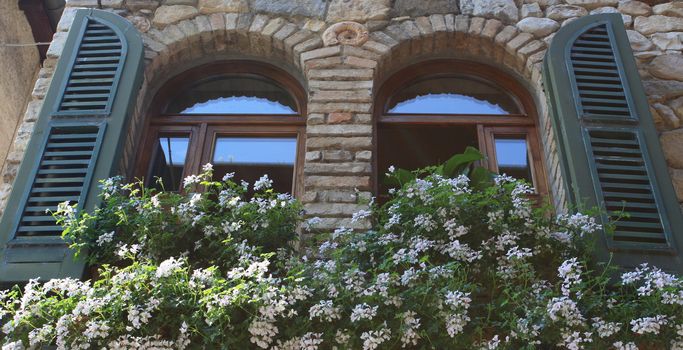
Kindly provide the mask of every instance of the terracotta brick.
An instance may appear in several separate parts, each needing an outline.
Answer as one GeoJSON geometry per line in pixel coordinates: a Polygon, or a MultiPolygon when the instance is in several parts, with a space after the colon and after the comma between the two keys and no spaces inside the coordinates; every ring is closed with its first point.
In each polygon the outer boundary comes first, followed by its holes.
{"type": "Polygon", "coordinates": [[[353,118],[353,114],[352,113],[342,112],[333,112],[328,115],[328,120],[327,118],[328,123],[334,124],[350,122],[353,118]]]}

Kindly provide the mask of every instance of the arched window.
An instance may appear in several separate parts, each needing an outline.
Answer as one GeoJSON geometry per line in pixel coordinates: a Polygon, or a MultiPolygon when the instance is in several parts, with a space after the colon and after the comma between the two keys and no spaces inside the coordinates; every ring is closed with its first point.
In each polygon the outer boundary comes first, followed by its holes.
{"type": "MultiPolygon", "coordinates": [[[[546,194],[547,190],[536,126],[536,119],[533,101],[524,88],[506,74],[494,68],[477,63],[451,60],[434,60],[413,65],[393,74],[381,86],[376,104],[377,160],[376,168],[381,175],[392,165],[400,168],[415,169],[444,162],[454,154],[463,152],[467,146],[477,147],[488,158],[483,165],[492,170],[528,181],[536,188],[537,194],[546,194]]],[[[388,191],[382,180],[383,176],[375,177],[380,198],[388,191]]]]}
{"type": "Polygon", "coordinates": [[[149,123],[138,162],[138,175],[144,176],[149,186],[156,186],[153,178],[162,178],[166,190],[179,190],[185,176],[198,173],[202,164],[213,163],[215,176],[218,180],[228,173],[234,172],[236,181],[245,180],[252,183],[265,173],[274,181],[274,188],[279,192],[295,193],[301,186],[297,184],[301,166],[305,120],[304,92],[300,84],[288,74],[280,69],[264,63],[240,61],[219,62],[189,70],[171,79],[158,92],[153,103],[149,123]]]}

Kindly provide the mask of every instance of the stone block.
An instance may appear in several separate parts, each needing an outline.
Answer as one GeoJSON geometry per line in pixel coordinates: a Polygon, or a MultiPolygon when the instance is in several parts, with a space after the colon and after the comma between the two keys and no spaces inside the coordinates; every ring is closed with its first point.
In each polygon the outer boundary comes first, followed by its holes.
{"type": "Polygon", "coordinates": [[[356,21],[379,20],[388,18],[389,13],[391,6],[391,0],[375,0],[371,1],[363,0],[331,0],[327,12],[326,21],[332,23],[345,20],[356,21]]]}
{"type": "Polygon", "coordinates": [[[323,124],[321,125],[314,125],[308,126],[306,131],[308,135],[320,136],[321,135],[344,136],[360,136],[371,135],[372,131],[372,125],[329,125],[323,124]]]}
{"type": "Polygon", "coordinates": [[[369,90],[311,90],[309,95],[311,96],[309,101],[316,102],[372,102],[372,97],[369,90]]]}
{"type": "Polygon", "coordinates": [[[196,6],[197,4],[197,0],[161,0],[163,5],[181,5],[196,6]]]}
{"type": "Polygon", "coordinates": [[[357,103],[335,102],[329,102],[327,103],[310,103],[308,107],[309,111],[314,112],[320,113],[343,112],[369,113],[371,109],[371,103],[357,103]]]}
{"type": "Polygon", "coordinates": [[[307,71],[313,69],[332,68],[341,66],[343,63],[343,58],[340,56],[334,56],[336,57],[331,57],[315,59],[309,60],[304,63],[307,71]]]}
{"type": "Polygon", "coordinates": [[[543,12],[539,4],[535,2],[533,3],[527,4],[523,4],[521,10],[521,17],[525,18],[530,17],[543,17],[543,12]]]}
{"type": "Polygon", "coordinates": [[[193,6],[181,5],[174,5],[168,6],[164,5],[159,7],[155,12],[152,22],[154,25],[163,27],[164,26],[182,21],[182,20],[189,19],[195,17],[199,13],[197,9],[193,6]]]}
{"type": "Polygon", "coordinates": [[[533,40],[533,36],[531,34],[527,33],[519,33],[518,35],[507,43],[505,48],[507,52],[511,54],[515,54],[518,49],[529,42],[529,41],[533,40]]]}
{"type": "Polygon", "coordinates": [[[683,119],[683,97],[679,97],[669,102],[669,105],[680,119],[683,119]]]}
{"type": "Polygon", "coordinates": [[[662,79],[683,81],[683,56],[679,54],[666,54],[654,58],[648,68],[648,72],[654,76],[662,79]]]}
{"type": "Polygon", "coordinates": [[[333,112],[328,115],[327,123],[334,124],[346,123],[351,122],[353,118],[353,114],[352,113],[342,112],[333,112]]]}
{"type": "Polygon", "coordinates": [[[323,191],[317,192],[317,197],[320,202],[339,203],[355,203],[358,201],[358,197],[355,191],[339,191],[329,190],[327,191],[323,191]]]}
{"type": "Polygon", "coordinates": [[[306,162],[319,161],[321,160],[322,156],[321,152],[319,151],[308,151],[310,152],[306,152],[305,158],[306,162]]]}
{"type": "Polygon", "coordinates": [[[567,4],[572,5],[580,6],[590,10],[593,9],[607,6],[616,7],[618,4],[618,0],[565,0],[567,4]]]}
{"type": "Polygon", "coordinates": [[[656,5],[651,10],[657,15],[672,16],[679,17],[683,17],[683,2],[674,1],[673,2],[669,2],[656,5]]]}
{"type": "Polygon", "coordinates": [[[315,125],[324,124],[325,122],[325,114],[319,113],[312,113],[308,115],[307,120],[307,124],[310,125],[315,125]]]}
{"type": "Polygon", "coordinates": [[[316,188],[323,189],[327,188],[331,189],[342,188],[357,188],[361,190],[368,190],[370,187],[370,176],[334,176],[312,175],[304,177],[304,186],[307,188],[316,188]]]}
{"type": "Polygon", "coordinates": [[[254,0],[252,3],[252,10],[256,12],[264,12],[286,16],[298,16],[321,19],[324,17],[327,0],[279,0],[275,1],[271,0],[254,0]]]}
{"type": "Polygon", "coordinates": [[[72,24],[75,17],[76,11],[79,9],[73,8],[68,8],[68,7],[64,9],[57,25],[57,31],[68,31],[71,27],[72,24]]]}
{"type": "Polygon", "coordinates": [[[500,45],[504,45],[518,34],[518,31],[516,27],[512,26],[506,26],[498,33],[494,39],[495,43],[500,45]]]}
{"type": "Polygon", "coordinates": [[[503,25],[501,21],[494,19],[489,19],[491,20],[487,20],[481,32],[481,37],[486,39],[493,40],[503,25]]]}
{"type": "Polygon", "coordinates": [[[418,1],[412,0],[396,0],[393,5],[391,12],[392,17],[408,16],[413,17],[428,15],[438,13],[459,13],[458,4],[456,0],[422,0],[418,1]]]}
{"type": "Polygon", "coordinates": [[[355,56],[346,56],[343,61],[345,65],[360,68],[369,68],[371,69],[376,67],[377,66],[377,62],[376,60],[357,57],[355,56]]]}
{"type": "Polygon", "coordinates": [[[665,124],[669,129],[679,128],[681,124],[679,119],[674,112],[669,106],[660,103],[656,103],[652,106],[658,113],[665,124]]]}
{"type": "Polygon", "coordinates": [[[683,31],[683,18],[658,15],[654,15],[649,17],[636,17],[634,24],[634,29],[645,35],[661,32],[683,31]]]}
{"type": "Polygon", "coordinates": [[[308,150],[325,149],[335,149],[358,150],[368,150],[372,145],[372,137],[317,137],[313,136],[306,139],[306,146],[308,150]]]}
{"type": "Polygon", "coordinates": [[[369,80],[359,81],[331,81],[313,80],[309,80],[309,88],[313,89],[328,90],[334,90],[357,89],[371,89],[373,86],[373,82],[369,80]]]}
{"type": "Polygon", "coordinates": [[[367,80],[372,79],[374,74],[374,70],[370,69],[323,69],[319,70],[313,70],[309,71],[309,79],[330,80],[367,80]]]}
{"type": "Polygon", "coordinates": [[[627,34],[630,42],[630,45],[633,51],[646,51],[654,49],[654,44],[646,37],[638,32],[633,30],[627,30],[627,34]]]}
{"type": "Polygon", "coordinates": [[[160,5],[158,0],[126,0],[126,8],[133,12],[138,11],[154,11],[160,5]]]}
{"type": "Polygon", "coordinates": [[[286,22],[285,18],[278,17],[270,20],[264,27],[261,33],[263,36],[268,37],[272,37],[272,35],[280,29],[286,22]]]}
{"type": "Polygon", "coordinates": [[[495,18],[507,23],[513,23],[518,21],[518,8],[516,4],[513,0],[473,0],[474,5],[472,15],[489,18],[495,18]]]}
{"type": "Polygon", "coordinates": [[[531,33],[535,38],[541,38],[546,36],[556,31],[560,26],[558,22],[552,19],[548,18],[541,18],[529,17],[523,19],[517,23],[517,28],[524,32],[531,33]]]}
{"type": "Polygon", "coordinates": [[[447,29],[444,16],[440,14],[434,14],[429,16],[430,21],[434,32],[443,32],[447,31],[447,29]]]}
{"type": "Polygon", "coordinates": [[[546,17],[554,20],[561,21],[570,18],[576,17],[580,17],[588,15],[588,11],[582,7],[570,5],[554,5],[546,8],[546,17]]]}
{"type": "Polygon", "coordinates": [[[358,161],[371,161],[372,157],[372,151],[368,150],[362,150],[364,151],[359,151],[355,153],[355,160],[358,161]]]}
{"type": "Polygon", "coordinates": [[[305,205],[305,209],[306,215],[323,217],[330,216],[350,216],[354,213],[358,211],[363,209],[367,209],[367,205],[344,203],[313,203],[305,205]]]}
{"type": "Polygon", "coordinates": [[[248,4],[246,0],[199,0],[198,3],[199,12],[203,14],[220,13],[242,13],[248,11],[248,4]]]}
{"type": "Polygon", "coordinates": [[[683,50],[683,32],[669,32],[667,33],[657,33],[653,34],[650,38],[653,44],[657,46],[661,50],[683,50]]]}
{"type": "Polygon", "coordinates": [[[683,169],[683,129],[676,129],[678,130],[667,131],[662,133],[660,137],[660,143],[661,143],[664,155],[669,165],[675,168],[683,169]]]}
{"type": "Polygon", "coordinates": [[[37,99],[42,99],[44,98],[48,88],[51,81],[51,78],[37,78],[36,82],[32,91],[32,96],[37,99]]]}
{"type": "Polygon", "coordinates": [[[683,82],[680,82],[672,80],[644,80],[643,85],[645,89],[645,92],[649,99],[653,101],[660,101],[667,100],[681,96],[683,96],[683,82]]]}
{"type": "Polygon", "coordinates": [[[619,2],[617,9],[620,13],[632,16],[647,16],[651,14],[652,10],[651,6],[646,3],[640,1],[632,0],[623,0],[619,2]]]}
{"type": "MultiPolygon", "coordinates": [[[[337,152],[335,151],[323,151],[323,160],[332,162],[341,161],[343,163],[307,163],[304,168],[304,174],[325,175],[366,175],[371,173],[371,168],[370,163],[366,162],[361,163],[349,162],[353,157],[353,153],[350,154],[350,158],[340,159],[332,159],[326,158],[327,152],[337,152]]],[[[339,151],[344,153],[345,156],[351,152],[345,151],[339,151]]]]}
{"type": "Polygon", "coordinates": [[[52,41],[48,48],[46,55],[51,58],[59,58],[62,54],[66,40],[68,36],[68,32],[58,32],[53,35],[52,41]]]}

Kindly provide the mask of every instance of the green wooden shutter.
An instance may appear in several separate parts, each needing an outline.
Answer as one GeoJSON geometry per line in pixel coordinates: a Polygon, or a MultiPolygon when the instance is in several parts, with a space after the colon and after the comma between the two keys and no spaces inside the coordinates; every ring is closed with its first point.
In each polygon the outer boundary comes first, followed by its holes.
{"type": "Polygon", "coordinates": [[[561,28],[554,37],[544,60],[544,79],[560,156],[560,163],[571,204],[590,208],[597,206],[607,212],[601,217],[603,225],[612,222],[617,226],[613,236],[599,236],[599,258],[606,261],[612,253],[614,263],[628,268],[646,261],[671,271],[683,272],[683,219],[663,154],[624,26],[620,14],[601,14],[583,17],[561,28]],[[623,210],[631,215],[616,221],[616,212],[623,210]]]}
{"type": "Polygon", "coordinates": [[[141,38],[131,23],[112,13],[91,9],[78,11],[71,28],[22,163],[19,170],[0,225],[0,283],[20,282],[32,278],[81,277],[84,263],[75,260],[72,253],[61,238],[61,229],[45,210],[54,210],[61,201],[77,202],[77,210],[91,210],[98,204],[99,180],[113,175],[119,163],[127,121],[135,102],[142,78],[143,48],[141,38]]]}

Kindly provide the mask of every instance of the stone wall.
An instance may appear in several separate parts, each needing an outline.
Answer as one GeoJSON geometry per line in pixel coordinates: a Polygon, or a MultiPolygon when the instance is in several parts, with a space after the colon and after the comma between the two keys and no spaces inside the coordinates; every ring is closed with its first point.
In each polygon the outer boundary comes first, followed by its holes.
{"type": "MultiPolygon", "coordinates": [[[[37,47],[32,45],[34,41],[30,26],[23,11],[19,9],[17,1],[5,1],[0,4],[0,43],[7,44],[28,44],[24,46],[0,46],[0,164],[4,164],[6,159],[10,162],[19,162],[16,158],[7,158],[16,131],[26,109],[39,67],[39,56],[37,47]]],[[[24,125],[22,132],[31,125],[24,125]]]]}
{"type": "MultiPolygon", "coordinates": [[[[364,223],[350,223],[350,214],[363,207],[362,200],[370,197],[373,151],[373,96],[382,80],[401,67],[430,58],[447,57],[476,60],[504,70],[525,86],[536,100],[539,117],[538,123],[554,202],[562,208],[565,198],[541,80],[541,64],[546,49],[554,34],[561,26],[589,13],[620,12],[626,25],[650,101],[679,198],[683,200],[683,131],[680,127],[683,114],[683,2],[664,3],[653,7],[640,1],[596,0],[544,0],[537,2],[521,3],[510,0],[442,0],[423,1],[399,0],[166,0],[70,0],[50,50],[51,58],[39,77],[22,129],[30,130],[45,87],[49,81],[54,60],[59,54],[76,7],[101,7],[119,14],[134,23],[143,35],[146,62],[145,77],[126,145],[124,168],[132,163],[148,106],[157,89],[173,75],[197,65],[224,58],[247,58],[266,61],[279,66],[301,81],[308,94],[306,151],[303,200],[309,215],[323,218],[323,227],[347,226],[362,227],[364,223]]],[[[4,191],[8,190],[16,164],[7,162],[3,170],[4,191]]],[[[13,152],[17,160],[25,145],[22,135],[17,136],[13,152]]]]}

